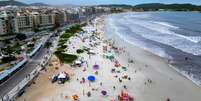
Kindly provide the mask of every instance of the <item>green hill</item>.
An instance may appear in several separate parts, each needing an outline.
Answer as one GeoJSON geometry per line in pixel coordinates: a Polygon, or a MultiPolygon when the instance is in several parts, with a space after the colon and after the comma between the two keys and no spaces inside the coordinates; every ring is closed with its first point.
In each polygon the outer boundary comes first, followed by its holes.
{"type": "Polygon", "coordinates": [[[4,1],[0,1],[0,6],[5,6],[9,5],[18,6],[27,6],[27,4],[17,1],[13,0],[2,0],[4,1]]]}
{"type": "Polygon", "coordinates": [[[168,4],[154,3],[150,3],[148,4],[142,4],[134,6],[135,9],[139,9],[150,10],[150,9],[155,10],[163,9],[165,10],[169,10],[184,11],[189,11],[187,10],[192,11],[201,11],[201,6],[199,6],[191,4],[168,4]]]}

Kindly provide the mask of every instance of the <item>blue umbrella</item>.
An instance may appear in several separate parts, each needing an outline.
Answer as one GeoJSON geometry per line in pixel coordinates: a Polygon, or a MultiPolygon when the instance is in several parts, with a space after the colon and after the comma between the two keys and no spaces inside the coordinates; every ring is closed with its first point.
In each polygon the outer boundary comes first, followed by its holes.
{"type": "Polygon", "coordinates": [[[91,75],[89,77],[88,75],[88,80],[92,82],[96,80],[95,76],[91,75]]]}

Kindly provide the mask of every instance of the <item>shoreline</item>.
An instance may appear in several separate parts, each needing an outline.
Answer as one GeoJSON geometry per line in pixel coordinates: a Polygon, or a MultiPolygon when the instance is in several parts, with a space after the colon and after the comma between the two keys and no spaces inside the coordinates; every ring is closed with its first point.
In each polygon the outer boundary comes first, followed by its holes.
{"type": "MultiPolygon", "coordinates": [[[[201,58],[200,56],[191,54],[178,49],[173,47],[171,47],[165,44],[154,42],[150,40],[147,39],[146,41],[149,43],[150,42],[155,45],[160,47],[162,51],[162,56],[161,53],[157,53],[157,51],[153,51],[152,49],[141,46],[135,43],[130,42],[130,40],[124,39],[122,35],[116,34],[115,35],[119,37],[120,40],[124,40],[125,42],[126,43],[132,46],[132,45],[146,51],[147,52],[149,52],[154,55],[164,59],[165,62],[166,60],[168,65],[169,64],[171,68],[172,68],[178,72],[179,74],[183,75],[183,76],[191,81],[198,86],[201,87],[201,83],[200,78],[201,80],[199,73],[200,69],[199,68],[201,58]],[[198,70],[197,71],[197,72],[194,71],[198,70]]],[[[116,30],[116,28],[113,29],[116,30]]],[[[114,32],[109,32],[112,33],[114,32]]],[[[110,25],[109,23],[108,25],[110,25]]],[[[112,28],[111,30],[113,30],[112,28]]],[[[111,37],[110,35],[109,37],[111,37]]],[[[143,41],[145,41],[144,39],[143,41]]],[[[159,50],[158,52],[160,52],[159,50]]]]}
{"type": "Polygon", "coordinates": [[[143,49],[140,47],[134,45],[130,43],[126,42],[122,39],[119,37],[119,39],[124,41],[124,43],[129,44],[134,46],[132,47],[136,47],[143,51],[145,51],[145,52],[150,54],[154,56],[155,57],[161,58],[164,62],[165,60],[166,65],[167,63],[169,67],[170,67],[177,72],[179,73],[177,74],[179,74],[190,81],[194,84],[200,88],[201,88],[201,87],[200,83],[195,81],[194,78],[191,78],[190,75],[186,74],[186,72],[184,71],[179,70],[177,67],[178,66],[175,66],[170,63],[169,64],[169,59],[168,59],[164,57],[159,56],[147,50],[143,49]]]}
{"type": "MultiPolygon", "coordinates": [[[[200,96],[201,90],[191,82],[187,79],[180,75],[176,71],[169,67],[166,61],[160,57],[138,47],[133,46],[118,38],[118,36],[113,35],[112,38],[117,40],[114,45],[117,47],[117,51],[107,45],[109,47],[109,51],[114,52],[115,59],[117,59],[121,65],[121,66],[125,66],[128,70],[126,71],[122,71],[121,68],[116,68],[114,66],[114,62],[110,61],[102,56],[105,54],[102,50],[103,46],[108,43],[102,42],[106,39],[110,39],[105,34],[101,28],[104,26],[101,22],[102,18],[96,18],[96,24],[94,24],[93,28],[97,29],[100,34],[96,35],[101,39],[93,42],[101,44],[91,48],[97,53],[91,57],[84,53],[79,55],[85,59],[88,63],[82,67],[73,68],[66,64],[63,65],[55,64],[60,69],[56,70],[50,66],[47,71],[48,72],[42,71],[42,72],[37,79],[34,84],[27,88],[26,93],[21,96],[17,101],[21,101],[24,99],[31,101],[54,101],[52,100],[61,101],[73,101],[69,97],[73,94],[78,94],[81,101],[94,101],[94,97],[98,101],[108,101],[115,98],[124,88],[122,86],[126,85],[128,89],[126,89],[130,95],[135,97],[137,101],[164,101],[168,98],[174,101],[199,101],[201,98],[200,96]],[[70,75],[71,78],[69,82],[65,83],[64,85],[52,84],[48,77],[51,76],[55,73],[63,70],[67,71],[70,75]],[[91,74],[95,75],[97,78],[96,82],[91,83],[91,86],[89,86],[88,81],[84,84],[80,84],[77,80],[81,77],[85,77],[91,74]],[[122,79],[123,83],[119,83],[117,78],[113,77],[116,75],[120,78],[125,75],[131,76],[131,81],[122,79]],[[98,71],[98,75],[94,74],[94,70],[90,68],[95,64],[99,64],[100,68],[98,71]],[[92,91],[93,93],[91,97],[88,97],[84,94],[81,93],[89,91],[93,88],[99,91],[92,91]],[[108,91],[108,96],[100,96],[100,90],[104,90],[108,91]],[[114,68],[121,72],[119,73],[111,73],[111,69],[114,68]],[[130,59],[134,60],[134,63],[129,63],[128,60],[130,59]],[[83,72],[83,67],[86,67],[87,71],[83,72]],[[115,90],[111,88],[115,85],[115,90]],[[99,85],[100,81],[104,84],[99,85]]],[[[79,48],[82,46],[87,46],[92,42],[81,42],[80,38],[75,36],[75,37],[70,38],[71,44],[68,49],[70,53],[76,53],[75,49],[79,48]]],[[[57,59],[53,61],[54,63],[57,59]]]]}
{"type": "MultiPolygon", "coordinates": [[[[169,69],[174,72],[179,76],[181,76],[181,78],[182,78],[192,86],[194,87],[192,88],[199,89],[196,91],[200,92],[201,90],[200,86],[198,86],[200,85],[196,83],[190,78],[187,77],[189,76],[184,75],[181,71],[177,70],[178,69],[174,66],[168,63],[168,59],[161,57],[153,53],[148,51],[149,50],[145,50],[139,47],[127,42],[119,37],[118,35],[112,35],[114,36],[110,36],[109,40],[111,37],[115,40],[116,43],[117,41],[118,47],[121,43],[121,45],[123,44],[123,47],[127,48],[130,47],[134,47],[134,49],[132,48],[126,49],[129,50],[133,50],[138,48],[140,51],[144,51],[142,52],[152,56],[153,57],[155,57],[166,64],[168,68],[169,67],[170,67],[169,69]],[[125,47],[124,45],[128,46],[129,47],[125,47]],[[116,38],[117,37],[119,38],[116,38]]],[[[189,101],[187,100],[182,100],[183,101],[189,101]]],[[[176,101],[180,101],[180,100],[176,100],[176,101]]]]}

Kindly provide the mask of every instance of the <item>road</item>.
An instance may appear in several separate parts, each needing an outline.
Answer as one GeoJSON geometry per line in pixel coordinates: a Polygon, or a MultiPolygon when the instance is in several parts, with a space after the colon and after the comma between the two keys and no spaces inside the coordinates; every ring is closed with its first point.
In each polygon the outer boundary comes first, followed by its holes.
{"type": "MultiPolygon", "coordinates": [[[[40,64],[43,59],[43,58],[47,53],[50,50],[43,47],[45,46],[42,46],[40,50],[36,53],[34,57],[33,56],[31,60],[33,61],[29,61],[23,68],[13,75],[5,82],[1,84],[0,85],[0,99],[3,95],[4,96],[15,87],[29,74],[36,68],[38,64],[40,64]]],[[[50,37],[53,33],[49,34],[51,35],[44,36],[41,40],[42,43],[44,44],[50,37]]],[[[53,38],[52,42],[54,40],[56,40],[56,44],[55,42],[53,46],[55,47],[52,49],[55,49],[57,45],[57,40],[58,42],[57,38],[53,38]]],[[[67,27],[69,27],[68,25],[67,27]]]]}
{"type": "Polygon", "coordinates": [[[39,63],[40,65],[40,63],[47,52],[49,50],[43,47],[41,47],[41,48],[35,55],[32,59],[32,61],[28,62],[23,68],[9,78],[7,81],[0,85],[0,97],[4,96],[6,94],[10,91],[21,81],[36,68],[39,63]]]}

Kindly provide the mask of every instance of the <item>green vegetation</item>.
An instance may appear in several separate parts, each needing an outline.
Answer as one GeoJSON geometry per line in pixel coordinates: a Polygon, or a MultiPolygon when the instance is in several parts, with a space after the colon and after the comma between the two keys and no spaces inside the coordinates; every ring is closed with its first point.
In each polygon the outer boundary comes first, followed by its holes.
{"type": "Polygon", "coordinates": [[[52,42],[49,42],[49,41],[45,43],[45,47],[48,48],[51,46],[52,46],[52,42]]]}
{"type": "Polygon", "coordinates": [[[11,36],[15,36],[17,34],[15,33],[9,33],[5,34],[1,34],[0,37],[4,37],[11,36]]]}
{"type": "Polygon", "coordinates": [[[29,47],[31,48],[28,48],[26,52],[29,53],[31,53],[34,49],[34,47],[29,47]]]}
{"type": "MultiPolygon", "coordinates": [[[[26,50],[27,48],[26,53],[31,53],[34,49],[35,43],[30,43],[29,45],[28,43],[26,50]]],[[[32,42],[33,42],[33,41],[32,40],[32,42]]]]}
{"type": "Polygon", "coordinates": [[[81,25],[75,24],[77,25],[71,26],[68,30],[67,28],[65,32],[68,33],[76,33],[82,31],[81,25]]]}
{"type": "Polygon", "coordinates": [[[181,11],[201,11],[201,6],[194,5],[190,4],[169,4],[155,3],[149,3],[147,4],[142,4],[134,6],[135,9],[142,9],[146,11],[149,10],[157,10],[162,9],[166,10],[181,11]]]}
{"type": "Polygon", "coordinates": [[[27,4],[17,1],[13,0],[0,0],[0,6],[14,5],[21,6],[26,6],[27,4]]]}
{"type": "Polygon", "coordinates": [[[28,44],[27,47],[30,48],[35,46],[34,43],[30,43],[32,44],[28,44]]]}
{"type": "Polygon", "coordinates": [[[28,37],[24,34],[18,33],[16,36],[17,39],[22,40],[24,40],[28,37]]]}
{"type": "Polygon", "coordinates": [[[69,38],[75,35],[75,33],[82,31],[82,29],[80,25],[75,25],[73,26],[72,26],[68,29],[66,29],[64,34],[61,35],[59,41],[57,51],[56,50],[55,55],[59,58],[61,62],[66,63],[71,63],[77,59],[79,57],[76,55],[63,53],[65,52],[64,49],[68,47],[65,45],[64,45],[68,40],[69,38]]]}
{"type": "Polygon", "coordinates": [[[16,53],[19,54],[21,53],[21,45],[18,43],[16,43],[16,44],[12,46],[8,46],[7,48],[1,49],[8,54],[16,53]]]}
{"type": "Polygon", "coordinates": [[[60,51],[56,51],[55,54],[60,60],[62,63],[71,63],[77,59],[79,57],[77,55],[69,54],[64,53],[60,51]]]}
{"type": "Polygon", "coordinates": [[[141,4],[133,6],[131,5],[125,5],[117,4],[101,5],[98,6],[102,7],[109,7],[111,8],[111,12],[114,13],[118,13],[123,11],[127,9],[133,9],[133,11],[156,11],[160,10],[171,11],[201,11],[201,5],[195,5],[188,3],[184,4],[186,3],[182,4],[171,4],[155,3],[148,3],[144,4],[141,4]]]}
{"type": "Polygon", "coordinates": [[[5,68],[1,67],[0,68],[0,72],[5,70],[5,68]]]}
{"type": "Polygon", "coordinates": [[[78,49],[75,51],[79,54],[83,53],[85,51],[82,49],[78,49]]]}
{"type": "Polygon", "coordinates": [[[16,57],[12,56],[7,56],[9,57],[3,57],[1,61],[3,62],[1,63],[8,63],[12,61],[16,60],[16,57]]]}

